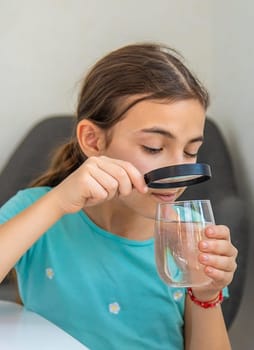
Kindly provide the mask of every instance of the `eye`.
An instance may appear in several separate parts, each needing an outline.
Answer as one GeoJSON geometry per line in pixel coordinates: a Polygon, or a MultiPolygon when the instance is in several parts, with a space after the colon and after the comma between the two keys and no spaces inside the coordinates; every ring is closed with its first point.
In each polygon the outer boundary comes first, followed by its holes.
{"type": "Polygon", "coordinates": [[[142,147],[145,151],[146,152],[150,154],[155,154],[160,152],[164,149],[162,148],[156,148],[150,147],[143,145],[142,147]]]}
{"type": "Polygon", "coordinates": [[[203,144],[195,143],[197,144],[193,144],[185,148],[184,153],[187,158],[197,158],[200,148],[200,146],[203,144]]]}
{"type": "Polygon", "coordinates": [[[196,158],[198,154],[199,153],[194,153],[184,152],[187,157],[192,158],[196,158]]]}

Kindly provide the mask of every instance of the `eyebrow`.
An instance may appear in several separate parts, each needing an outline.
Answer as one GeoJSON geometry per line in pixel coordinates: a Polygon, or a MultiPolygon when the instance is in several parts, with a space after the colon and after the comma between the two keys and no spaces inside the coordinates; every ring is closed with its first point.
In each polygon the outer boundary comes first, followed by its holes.
{"type": "MultiPolygon", "coordinates": [[[[153,128],[142,129],[141,132],[148,133],[159,134],[166,137],[173,139],[177,138],[170,132],[166,130],[156,127],[151,127],[153,128]]],[[[192,143],[197,142],[203,142],[204,138],[201,134],[200,136],[194,138],[189,141],[190,142],[192,143]]]]}

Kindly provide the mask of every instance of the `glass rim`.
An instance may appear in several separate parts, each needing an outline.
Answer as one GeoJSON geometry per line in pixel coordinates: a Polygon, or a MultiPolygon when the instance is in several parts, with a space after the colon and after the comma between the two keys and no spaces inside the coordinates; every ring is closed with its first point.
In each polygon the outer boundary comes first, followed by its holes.
{"type": "Polygon", "coordinates": [[[180,205],[185,203],[189,203],[206,202],[211,204],[211,200],[209,199],[191,199],[187,200],[173,201],[164,202],[161,202],[157,203],[157,206],[172,205],[180,205]]]}

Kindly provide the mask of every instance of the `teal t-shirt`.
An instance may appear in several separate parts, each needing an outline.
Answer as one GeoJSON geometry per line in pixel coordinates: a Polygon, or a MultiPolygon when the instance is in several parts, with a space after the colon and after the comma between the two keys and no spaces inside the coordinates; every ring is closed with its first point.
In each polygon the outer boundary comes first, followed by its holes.
{"type": "MultiPolygon", "coordinates": [[[[184,350],[183,334],[185,290],[168,287],[159,277],[156,268],[154,254],[154,240],[139,241],[131,240],[115,235],[102,229],[94,224],[83,211],[77,213],[66,215],[57,222],[22,256],[15,266],[17,271],[20,294],[25,307],[41,315],[60,327],[92,350],[184,350]]],[[[47,187],[39,187],[21,191],[4,205],[0,210],[0,223],[3,223],[30,205],[51,189],[47,187]]]]}

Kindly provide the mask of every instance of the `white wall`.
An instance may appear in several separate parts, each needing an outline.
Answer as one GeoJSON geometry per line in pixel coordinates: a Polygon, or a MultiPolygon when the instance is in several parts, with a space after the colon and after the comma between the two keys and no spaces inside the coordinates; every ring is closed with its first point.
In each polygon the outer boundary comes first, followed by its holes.
{"type": "Polygon", "coordinates": [[[236,172],[241,190],[250,202],[254,203],[254,163],[253,159],[254,143],[253,133],[254,129],[254,90],[253,86],[254,72],[254,46],[252,38],[254,33],[254,23],[253,19],[254,7],[253,1],[249,0],[237,1],[239,0],[226,0],[222,1],[216,0],[214,5],[213,20],[213,84],[211,91],[213,102],[209,112],[213,117],[221,126],[233,156],[236,172]]]}
{"type": "Polygon", "coordinates": [[[0,0],[0,93],[1,98],[0,107],[0,126],[1,130],[0,145],[0,169],[10,154],[28,129],[39,119],[53,113],[73,112],[75,108],[76,95],[78,87],[78,83],[89,66],[103,54],[119,46],[133,41],[152,40],[158,40],[179,49],[184,55],[190,64],[208,86],[212,85],[211,58],[211,28],[210,1],[196,0],[189,1],[180,0],[176,1],[160,0],[153,2],[142,0],[106,0],[42,0],[0,0]]]}

